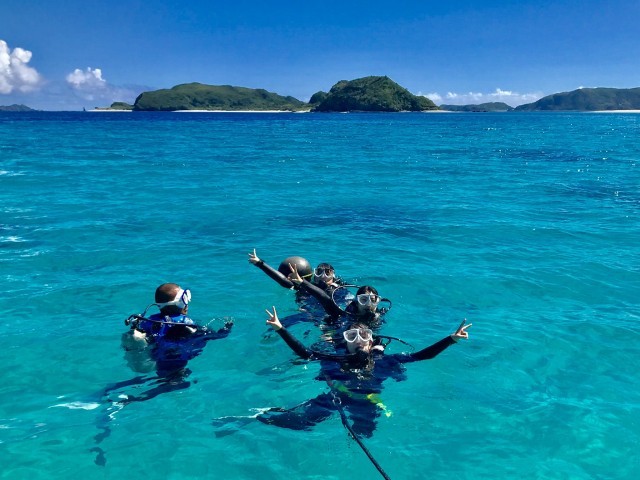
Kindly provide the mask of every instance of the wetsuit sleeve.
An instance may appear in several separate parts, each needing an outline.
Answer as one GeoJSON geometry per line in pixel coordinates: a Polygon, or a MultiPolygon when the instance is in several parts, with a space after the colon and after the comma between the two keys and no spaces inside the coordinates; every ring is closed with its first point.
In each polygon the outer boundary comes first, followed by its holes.
{"type": "Polygon", "coordinates": [[[290,333],[287,329],[283,327],[279,330],[277,332],[283,339],[292,350],[299,356],[306,359],[310,358],[313,353],[309,350],[290,333]]]}
{"type": "Polygon", "coordinates": [[[324,309],[327,313],[334,316],[338,316],[344,313],[335,303],[330,295],[320,288],[306,280],[303,281],[299,288],[300,291],[308,293],[314,297],[320,302],[324,309]]]}
{"type": "Polygon", "coordinates": [[[431,359],[435,357],[451,345],[456,343],[449,335],[443,339],[439,341],[432,345],[412,354],[408,355],[410,359],[407,361],[417,361],[422,360],[431,359]]]}
{"type": "Polygon", "coordinates": [[[261,260],[255,265],[264,272],[271,278],[281,285],[282,287],[290,289],[292,288],[296,289],[296,286],[285,276],[277,270],[274,269],[263,261],[261,260]]]}

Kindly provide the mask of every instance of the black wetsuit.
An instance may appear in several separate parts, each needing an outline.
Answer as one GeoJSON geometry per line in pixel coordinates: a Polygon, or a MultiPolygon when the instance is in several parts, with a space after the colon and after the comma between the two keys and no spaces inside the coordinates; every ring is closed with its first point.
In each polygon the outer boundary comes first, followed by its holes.
{"type": "MultiPolygon", "coordinates": [[[[316,298],[313,294],[307,291],[295,284],[279,271],[267,264],[262,259],[255,265],[284,288],[291,289],[296,292],[296,301],[300,306],[314,314],[320,314],[326,310],[316,298]]],[[[345,283],[338,277],[334,277],[334,282],[331,284],[327,284],[321,281],[316,284],[311,283],[305,280],[310,285],[322,292],[331,299],[332,292],[345,283]]],[[[288,323],[289,327],[297,321],[293,321],[288,323]]]]}
{"type": "Polygon", "coordinates": [[[385,355],[383,351],[375,351],[370,354],[363,352],[343,355],[315,352],[305,347],[284,328],[277,331],[293,351],[302,358],[321,361],[321,368],[318,380],[326,381],[330,387],[330,392],[322,394],[291,409],[272,409],[258,416],[257,419],[265,423],[298,430],[307,430],[317,423],[327,418],[340,406],[346,411],[353,424],[353,428],[356,433],[368,437],[372,435],[376,425],[375,420],[384,410],[384,406],[380,400],[379,395],[383,388],[383,383],[388,377],[398,381],[406,379],[404,364],[433,358],[456,342],[449,336],[415,353],[404,353],[385,355]]]}
{"type": "Polygon", "coordinates": [[[255,265],[284,288],[293,289],[297,290],[297,287],[287,277],[277,270],[273,268],[262,260],[259,260],[255,265]]]}
{"type": "Polygon", "coordinates": [[[375,330],[383,323],[383,316],[386,310],[382,309],[362,315],[358,310],[356,300],[351,300],[344,310],[335,302],[331,292],[327,292],[304,279],[299,287],[299,291],[303,292],[315,298],[321,305],[325,311],[331,318],[331,323],[336,323],[342,317],[345,321],[343,322],[346,327],[351,323],[357,322],[362,323],[375,330]]]}

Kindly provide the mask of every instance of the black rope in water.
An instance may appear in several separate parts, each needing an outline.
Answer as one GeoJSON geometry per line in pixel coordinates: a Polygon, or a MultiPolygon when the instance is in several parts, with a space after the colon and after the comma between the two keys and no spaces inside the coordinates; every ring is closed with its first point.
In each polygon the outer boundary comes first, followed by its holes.
{"type": "Polygon", "coordinates": [[[390,480],[390,478],[375,459],[357,435],[349,424],[345,413],[340,400],[337,396],[333,390],[333,402],[337,409],[339,413],[343,424],[352,438],[355,440],[385,480],[390,480]]]}

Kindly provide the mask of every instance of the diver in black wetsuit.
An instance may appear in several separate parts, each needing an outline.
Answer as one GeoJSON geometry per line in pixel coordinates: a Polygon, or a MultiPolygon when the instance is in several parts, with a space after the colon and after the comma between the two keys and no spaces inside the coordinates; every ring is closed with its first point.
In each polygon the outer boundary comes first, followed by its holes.
{"type": "MultiPolygon", "coordinates": [[[[320,326],[326,323],[334,323],[330,317],[326,317],[325,310],[317,299],[307,291],[300,289],[298,285],[291,280],[292,268],[296,270],[296,275],[307,280],[307,283],[323,292],[328,296],[333,297],[335,291],[338,298],[343,299],[351,294],[348,290],[344,289],[337,291],[344,283],[340,278],[336,276],[334,268],[329,263],[320,263],[313,271],[308,260],[298,256],[290,257],[282,261],[277,271],[258,257],[255,249],[249,255],[248,261],[259,268],[283,287],[294,290],[296,294],[296,301],[300,307],[300,311],[286,317],[281,320],[288,327],[301,322],[312,322],[320,326]]],[[[266,336],[270,336],[269,332],[266,336]]]]}
{"type": "Polygon", "coordinates": [[[296,285],[299,291],[309,294],[318,300],[328,315],[330,315],[334,322],[339,318],[346,315],[350,324],[356,321],[364,323],[373,328],[377,328],[382,322],[382,316],[387,312],[390,307],[386,308],[379,308],[379,304],[383,301],[391,303],[388,299],[381,298],[376,289],[371,286],[362,286],[358,288],[355,298],[351,300],[344,310],[335,302],[332,294],[325,291],[303,278],[298,272],[296,264],[291,264],[290,267],[292,271],[289,278],[294,285],[296,285]]]}
{"type": "Polygon", "coordinates": [[[335,270],[329,263],[320,263],[313,271],[307,260],[299,256],[289,257],[282,261],[277,270],[267,264],[257,256],[255,248],[253,252],[248,254],[249,258],[248,261],[259,268],[278,283],[285,288],[292,289],[299,291],[297,284],[293,283],[289,277],[292,272],[292,265],[295,266],[299,276],[329,294],[344,283],[341,279],[335,276],[335,270]]]}
{"type": "Polygon", "coordinates": [[[342,352],[333,354],[317,352],[307,348],[291,335],[280,323],[274,306],[272,311],[266,310],[269,316],[267,322],[285,341],[296,354],[305,359],[320,360],[321,368],[318,379],[326,381],[331,391],[290,409],[273,408],[255,417],[261,422],[298,430],[306,430],[329,417],[333,412],[340,408],[345,409],[353,423],[353,430],[360,435],[370,438],[375,428],[375,419],[383,412],[389,414],[379,396],[382,390],[384,380],[390,377],[398,381],[406,378],[403,364],[433,358],[459,340],[468,338],[467,330],[472,324],[465,325],[466,318],[455,332],[432,345],[414,353],[407,353],[384,355],[384,346],[375,344],[372,331],[363,324],[355,324],[343,333],[346,345],[342,352]]]}

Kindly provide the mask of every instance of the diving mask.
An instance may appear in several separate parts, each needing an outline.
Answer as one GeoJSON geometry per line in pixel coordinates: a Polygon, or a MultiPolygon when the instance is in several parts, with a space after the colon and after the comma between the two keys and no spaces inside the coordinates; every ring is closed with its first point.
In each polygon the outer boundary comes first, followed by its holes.
{"type": "Polygon", "coordinates": [[[372,341],[373,337],[372,330],[368,329],[361,329],[356,328],[350,329],[342,333],[346,341],[350,343],[353,343],[359,340],[364,343],[372,341]]]}
{"type": "Polygon", "coordinates": [[[380,302],[380,298],[378,295],[374,294],[370,294],[366,293],[368,294],[361,294],[357,295],[357,299],[359,304],[365,306],[372,304],[376,305],[380,302]]]}
{"type": "Polygon", "coordinates": [[[317,267],[314,272],[316,276],[325,279],[330,278],[334,276],[334,270],[328,267],[317,267]]]}

